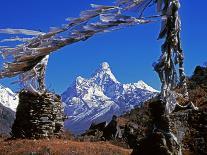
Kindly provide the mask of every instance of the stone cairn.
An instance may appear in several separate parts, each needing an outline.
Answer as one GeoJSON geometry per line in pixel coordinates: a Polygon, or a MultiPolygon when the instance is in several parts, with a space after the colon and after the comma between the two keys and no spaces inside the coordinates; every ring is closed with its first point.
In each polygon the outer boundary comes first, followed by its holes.
{"type": "Polygon", "coordinates": [[[165,114],[165,105],[160,99],[160,97],[158,97],[152,101],[149,105],[149,109],[151,117],[150,116],[151,120],[149,122],[149,130],[145,138],[141,139],[138,143],[138,148],[134,149],[132,153],[132,155],[153,155],[151,154],[158,155],[180,155],[182,154],[178,143],[176,138],[171,131],[170,123],[170,119],[168,115],[165,114]]]}
{"type": "Polygon", "coordinates": [[[62,105],[61,98],[60,96],[53,93],[47,92],[44,93],[40,95],[41,94],[31,92],[26,90],[22,90],[19,94],[19,104],[17,108],[16,117],[16,119],[12,127],[12,133],[11,133],[13,138],[32,138],[30,139],[50,138],[55,136],[59,136],[62,134],[64,121],[66,119],[63,113],[63,109],[62,105]]]}

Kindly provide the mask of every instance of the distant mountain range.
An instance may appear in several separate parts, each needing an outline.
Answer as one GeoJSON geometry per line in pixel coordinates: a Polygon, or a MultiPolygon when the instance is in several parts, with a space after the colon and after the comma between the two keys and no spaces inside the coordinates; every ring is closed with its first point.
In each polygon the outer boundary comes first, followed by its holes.
{"type": "Polygon", "coordinates": [[[78,134],[82,133],[89,128],[92,122],[97,123],[104,121],[110,121],[113,115],[119,116],[129,111],[137,106],[140,106],[142,103],[151,98],[159,92],[142,81],[138,81],[137,83],[123,84],[118,81],[113,74],[108,63],[104,61],[100,66],[91,77],[92,78],[86,79],[79,76],[73,83],[62,95],[62,99],[65,104],[65,114],[70,118],[65,121],[65,128],[70,130],[73,133],[78,134]]]}
{"type": "MultiPolygon", "coordinates": [[[[119,116],[133,109],[152,97],[159,92],[142,81],[138,81],[137,83],[123,84],[118,81],[113,74],[108,63],[104,62],[100,66],[90,78],[86,79],[79,76],[73,83],[62,95],[62,101],[64,102],[65,112],[69,119],[65,121],[65,128],[73,132],[71,133],[79,134],[83,132],[89,128],[92,122],[97,123],[104,121],[110,121],[113,115],[119,116]]],[[[0,85],[0,123],[1,127],[0,132],[8,133],[15,117],[15,113],[18,103],[18,94],[13,93],[10,89],[0,85]]]]}

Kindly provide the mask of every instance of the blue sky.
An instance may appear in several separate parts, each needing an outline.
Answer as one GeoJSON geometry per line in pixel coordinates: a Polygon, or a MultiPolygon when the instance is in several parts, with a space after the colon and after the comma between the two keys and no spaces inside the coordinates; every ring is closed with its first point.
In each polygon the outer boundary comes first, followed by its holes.
{"type": "MultiPolygon", "coordinates": [[[[160,23],[158,22],[147,25],[140,25],[135,27],[131,27],[105,34],[100,34],[84,42],[80,42],[70,46],[65,47],[57,52],[51,55],[47,71],[47,85],[50,90],[54,90],[58,93],[63,92],[74,80],[79,75],[88,78],[102,62],[107,61],[110,65],[115,75],[120,82],[125,83],[136,82],[139,80],[143,80],[150,85],[157,89],[161,86],[157,75],[153,70],[152,63],[158,59],[160,55],[160,46],[162,41],[156,41],[160,28],[160,23]]],[[[100,4],[112,4],[113,1],[105,0],[28,0],[1,0],[0,15],[0,28],[23,28],[46,31],[52,26],[59,26],[65,23],[65,18],[70,17],[76,17],[79,15],[80,11],[89,9],[91,3],[100,4]]],[[[191,75],[196,65],[201,65],[207,61],[207,20],[206,22],[207,13],[206,9],[207,1],[191,1],[189,2],[181,0],[182,7],[180,12],[182,21],[182,42],[185,55],[185,65],[187,75],[191,75]]],[[[12,79],[2,79],[0,82],[1,83],[18,91],[18,86],[9,84],[14,80],[12,79]]]]}

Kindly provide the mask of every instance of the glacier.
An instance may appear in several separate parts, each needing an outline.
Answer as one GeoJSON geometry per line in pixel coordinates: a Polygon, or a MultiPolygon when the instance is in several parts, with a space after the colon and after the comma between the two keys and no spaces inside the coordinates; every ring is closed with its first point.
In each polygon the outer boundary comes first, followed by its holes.
{"type": "Polygon", "coordinates": [[[109,65],[107,62],[103,62],[97,70],[92,74],[91,78],[87,79],[80,76],[76,78],[72,85],[61,95],[64,103],[64,111],[68,118],[65,122],[65,129],[70,131],[74,134],[80,134],[87,130],[90,127],[91,123],[99,123],[105,121],[110,121],[113,115],[119,116],[133,109],[138,106],[140,106],[147,100],[153,97],[158,94],[158,91],[154,89],[141,80],[136,83],[124,84],[120,83],[113,74],[109,65]]]}

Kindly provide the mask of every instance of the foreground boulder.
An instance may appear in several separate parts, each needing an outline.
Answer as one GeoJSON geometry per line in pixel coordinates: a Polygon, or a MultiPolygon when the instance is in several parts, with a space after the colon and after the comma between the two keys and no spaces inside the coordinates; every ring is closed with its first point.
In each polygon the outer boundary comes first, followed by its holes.
{"type": "Polygon", "coordinates": [[[60,135],[63,130],[63,124],[64,120],[63,109],[61,100],[60,96],[57,95],[49,92],[45,92],[44,94],[39,94],[24,90],[19,93],[19,104],[17,108],[16,115],[16,119],[12,127],[12,137],[17,138],[47,138],[60,135]]]}

